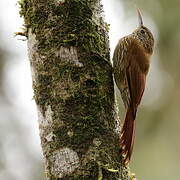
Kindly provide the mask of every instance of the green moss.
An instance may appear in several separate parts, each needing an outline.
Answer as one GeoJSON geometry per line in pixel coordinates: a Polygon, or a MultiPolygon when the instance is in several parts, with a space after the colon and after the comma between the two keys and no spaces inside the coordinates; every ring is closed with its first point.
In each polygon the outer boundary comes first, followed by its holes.
{"type": "Polygon", "coordinates": [[[19,0],[18,3],[20,7],[20,16],[25,17],[26,11],[27,13],[28,4],[29,0],[19,0]]]}
{"type": "MultiPolygon", "coordinates": [[[[113,180],[114,172],[110,172],[111,169],[118,169],[120,160],[116,157],[119,156],[118,140],[114,132],[115,127],[114,116],[114,94],[111,65],[107,61],[109,54],[107,32],[108,26],[103,24],[102,19],[94,19],[93,10],[91,6],[94,2],[90,0],[66,0],[62,5],[54,1],[48,1],[45,3],[35,3],[29,0],[22,0],[19,2],[20,8],[20,15],[24,17],[25,21],[25,25],[27,32],[31,31],[36,37],[37,42],[36,47],[36,52],[41,59],[35,59],[33,63],[34,68],[38,73],[33,84],[35,101],[40,107],[44,116],[49,105],[53,111],[53,123],[44,131],[45,135],[53,131],[54,139],[52,142],[47,142],[46,138],[41,137],[45,157],[49,157],[52,152],[63,147],[68,147],[75,150],[80,158],[84,161],[82,167],[75,177],[68,176],[64,179],[79,179],[95,179],[98,175],[98,166],[97,162],[106,165],[108,164],[108,168],[102,168],[103,177],[113,180]],[[69,48],[73,46],[78,50],[78,61],[83,64],[81,68],[68,61],[64,63],[56,54],[62,46],[69,48]],[[95,147],[92,143],[95,138],[101,138],[102,143],[100,147],[95,147]],[[68,136],[68,132],[72,132],[72,136],[68,136]],[[91,148],[92,153],[88,153],[91,148]]],[[[59,178],[52,177],[48,174],[49,179],[55,180],[59,178]]]]}
{"type": "Polygon", "coordinates": [[[24,17],[25,21],[25,25],[28,29],[31,28],[33,33],[36,33],[37,38],[40,42],[39,47],[44,49],[46,51],[53,47],[62,46],[80,46],[82,49],[82,51],[87,51],[102,52],[104,55],[106,47],[104,47],[105,43],[104,34],[106,32],[100,31],[100,25],[102,24],[97,25],[92,18],[93,13],[89,5],[87,5],[88,1],[83,0],[79,1],[79,0],[74,1],[68,0],[62,6],[58,6],[51,1],[48,2],[48,6],[41,4],[41,6],[37,8],[32,9],[32,4],[30,0],[19,0],[20,10],[20,15],[24,17]],[[44,29],[48,29],[46,33],[48,33],[49,37],[45,36],[44,29]],[[69,8],[72,11],[68,11],[69,8]]]}

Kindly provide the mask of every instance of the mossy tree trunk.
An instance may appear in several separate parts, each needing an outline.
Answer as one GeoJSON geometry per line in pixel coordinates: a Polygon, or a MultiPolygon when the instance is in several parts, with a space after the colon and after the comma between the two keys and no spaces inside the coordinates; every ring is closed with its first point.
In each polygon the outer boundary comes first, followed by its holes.
{"type": "Polygon", "coordinates": [[[102,7],[99,0],[21,0],[19,3],[21,7],[20,13],[24,18],[27,31],[29,60],[31,65],[33,82],[34,96],[37,105],[41,143],[45,162],[46,175],[48,180],[56,180],[60,179],[69,180],[93,180],[100,179],[112,180],[114,179],[127,180],[131,179],[127,169],[121,163],[121,159],[119,151],[119,138],[116,115],[114,107],[114,91],[112,73],[112,68],[110,62],[107,26],[104,22],[102,16],[102,7]]]}

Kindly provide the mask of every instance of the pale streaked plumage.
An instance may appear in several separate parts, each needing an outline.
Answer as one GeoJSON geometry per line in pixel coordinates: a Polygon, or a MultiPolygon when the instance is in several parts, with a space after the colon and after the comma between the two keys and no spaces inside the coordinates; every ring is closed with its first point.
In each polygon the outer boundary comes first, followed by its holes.
{"type": "MultiPolygon", "coordinates": [[[[127,36],[120,39],[115,49],[113,59],[114,74],[114,78],[118,88],[120,91],[123,102],[127,111],[124,124],[121,133],[120,143],[121,147],[122,153],[125,157],[123,162],[128,163],[130,160],[133,148],[135,132],[135,121],[137,109],[141,101],[142,96],[145,88],[146,76],[148,72],[150,63],[150,57],[153,51],[154,41],[153,35],[148,28],[144,27],[142,21],[142,16],[140,20],[140,27],[131,34],[127,36]]],[[[140,12],[139,13],[140,16],[140,12]]]]}

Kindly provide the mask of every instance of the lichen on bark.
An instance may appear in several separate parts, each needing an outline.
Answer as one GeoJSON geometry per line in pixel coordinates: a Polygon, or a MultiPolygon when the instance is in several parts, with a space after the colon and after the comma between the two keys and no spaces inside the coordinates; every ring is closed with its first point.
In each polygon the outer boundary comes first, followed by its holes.
{"type": "Polygon", "coordinates": [[[63,179],[67,180],[96,179],[118,179],[127,180],[132,179],[128,172],[127,168],[122,165],[119,150],[118,134],[115,132],[117,122],[116,122],[114,106],[114,91],[112,73],[112,68],[110,64],[108,35],[107,26],[102,17],[102,7],[99,0],[21,0],[19,3],[21,8],[20,15],[24,17],[25,26],[27,31],[29,57],[32,73],[34,96],[37,105],[41,143],[45,162],[46,174],[48,180],[54,180],[63,179]]]}

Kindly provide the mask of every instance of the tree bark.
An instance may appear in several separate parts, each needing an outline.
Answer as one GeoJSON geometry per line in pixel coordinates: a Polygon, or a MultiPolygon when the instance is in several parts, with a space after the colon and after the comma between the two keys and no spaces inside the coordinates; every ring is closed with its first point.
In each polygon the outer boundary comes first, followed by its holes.
{"type": "Polygon", "coordinates": [[[28,51],[32,74],[34,97],[37,105],[41,143],[45,164],[45,171],[47,180],[57,180],[61,179],[68,180],[102,180],[111,180],[115,179],[124,180],[129,180],[133,178],[126,167],[121,164],[121,159],[119,149],[119,122],[115,108],[114,95],[114,88],[112,74],[112,68],[110,64],[108,34],[108,25],[103,21],[102,12],[102,6],[99,0],[21,0],[19,3],[21,8],[20,13],[24,18],[27,31],[28,45],[28,51]]]}

